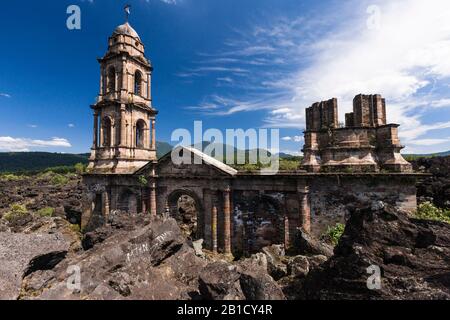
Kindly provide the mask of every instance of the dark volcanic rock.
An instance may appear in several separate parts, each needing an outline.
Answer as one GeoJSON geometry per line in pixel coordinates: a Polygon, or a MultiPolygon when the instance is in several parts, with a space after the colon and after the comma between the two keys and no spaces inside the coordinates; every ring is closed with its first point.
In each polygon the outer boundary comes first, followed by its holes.
{"type": "Polygon", "coordinates": [[[87,201],[87,194],[85,186],[81,182],[81,177],[74,175],[66,175],[69,180],[65,185],[56,185],[51,181],[55,174],[48,173],[32,176],[23,176],[18,180],[2,180],[0,184],[0,213],[4,213],[8,211],[11,204],[18,203],[26,203],[27,209],[33,212],[49,207],[55,209],[54,216],[59,216],[65,218],[73,224],[80,224],[83,202],[87,201]]]}
{"type": "Polygon", "coordinates": [[[242,291],[239,281],[240,275],[237,270],[237,267],[224,261],[219,261],[210,264],[205,267],[202,272],[199,279],[199,286],[200,292],[203,298],[209,300],[239,300],[246,299],[242,291]]]}
{"type": "MultiPolygon", "coordinates": [[[[135,226],[134,231],[126,228],[117,229],[101,243],[97,243],[94,247],[80,255],[68,257],[54,268],[55,275],[40,292],[26,293],[24,298],[43,299],[133,299],[147,300],[160,299],[166,300],[179,299],[189,299],[199,295],[197,280],[200,272],[205,266],[205,261],[197,257],[193,249],[187,245],[175,220],[158,217],[149,217],[151,223],[143,226],[135,226]],[[69,275],[67,271],[70,266],[77,266],[80,271],[81,288],[79,290],[69,289],[66,285],[69,275]]],[[[33,276],[29,276],[26,283],[40,283],[39,279],[35,280],[33,276]]]]}
{"type": "Polygon", "coordinates": [[[240,274],[241,272],[240,280],[240,284],[245,297],[248,300],[285,300],[285,297],[280,287],[275,281],[267,272],[267,263],[262,261],[261,259],[246,259],[238,264],[240,274]]]}
{"type": "Polygon", "coordinates": [[[212,300],[284,300],[285,297],[280,287],[272,277],[267,272],[267,263],[266,256],[260,253],[249,258],[238,262],[234,265],[224,261],[219,261],[209,264],[201,271],[199,279],[199,288],[203,299],[212,300]]]}
{"type": "Polygon", "coordinates": [[[94,231],[85,233],[83,236],[82,241],[82,246],[84,250],[88,250],[92,248],[97,244],[101,243],[111,236],[114,230],[108,226],[106,227],[101,227],[94,231]]]}
{"type": "Polygon", "coordinates": [[[319,268],[311,272],[297,298],[318,299],[450,299],[450,225],[442,222],[411,219],[405,214],[390,208],[385,208],[377,211],[366,209],[352,213],[345,230],[344,234],[335,250],[335,254],[319,268]],[[378,266],[381,271],[381,290],[368,290],[367,282],[372,283],[373,278],[369,278],[374,271],[366,269],[371,266],[378,266]]]}
{"type": "Polygon", "coordinates": [[[322,255],[330,258],[333,254],[333,248],[329,245],[315,238],[310,234],[306,232],[301,228],[297,228],[297,231],[295,236],[294,245],[294,250],[296,254],[307,255],[322,255]]]}
{"type": "Polygon", "coordinates": [[[303,256],[297,256],[290,259],[288,266],[288,271],[289,275],[291,275],[295,277],[305,277],[309,272],[309,261],[307,257],[303,256]]]}
{"type": "Polygon", "coordinates": [[[431,201],[438,207],[450,209],[450,156],[444,157],[418,158],[412,162],[414,169],[428,172],[432,174],[432,176],[426,178],[419,182],[417,189],[417,194],[419,202],[427,201],[431,201]]]}
{"type": "Polygon", "coordinates": [[[113,211],[110,215],[106,224],[102,223],[101,226],[91,231],[87,232],[83,235],[82,244],[83,249],[87,250],[91,249],[95,245],[101,243],[113,235],[116,231],[121,230],[126,230],[130,231],[134,230],[139,227],[144,227],[150,223],[150,219],[149,215],[143,214],[131,214],[126,212],[118,211],[113,211]]]}
{"type": "Polygon", "coordinates": [[[273,246],[263,248],[262,251],[266,256],[267,262],[267,268],[270,275],[276,280],[280,279],[288,274],[287,269],[287,264],[284,258],[285,256],[285,251],[283,246],[279,245],[271,245],[273,246]]]}
{"type": "Polygon", "coordinates": [[[69,247],[69,243],[65,241],[61,234],[27,234],[3,233],[0,233],[0,300],[11,299],[17,299],[19,295],[22,284],[22,279],[34,271],[51,269],[61,261],[65,256],[69,247]]]}

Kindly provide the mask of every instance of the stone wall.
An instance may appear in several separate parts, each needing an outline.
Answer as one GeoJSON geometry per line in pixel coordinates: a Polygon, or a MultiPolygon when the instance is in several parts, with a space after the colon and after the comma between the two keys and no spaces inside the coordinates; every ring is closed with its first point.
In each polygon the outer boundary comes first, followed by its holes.
{"type": "Polygon", "coordinates": [[[338,222],[344,222],[349,213],[349,209],[354,208],[358,208],[375,205],[380,201],[384,203],[409,212],[417,210],[415,177],[387,175],[363,176],[365,175],[339,175],[341,176],[318,177],[311,181],[310,188],[311,218],[311,229],[314,235],[321,235],[328,227],[333,225],[338,222]]]}

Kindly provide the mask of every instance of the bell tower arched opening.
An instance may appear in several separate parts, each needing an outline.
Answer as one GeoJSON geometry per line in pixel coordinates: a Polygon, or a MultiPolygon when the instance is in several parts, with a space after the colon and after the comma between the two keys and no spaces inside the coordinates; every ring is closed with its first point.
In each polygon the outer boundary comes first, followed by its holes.
{"type": "Polygon", "coordinates": [[[108,68],[107,83],[107,92],[110,93],[114,93],[116,90],[116,71],[114,67],[112,66],[108,68]]]}
{"type": "Polygon", "coordinates": [[[139,148],[145,148],[146,146],[146,138],[145,131],[147,130],[147,126],[144,120],[140,119],[142,120],[138,120],[136,124],[136,136],[135,134],[136,140],[136,147],[139,148]]]}
{"type": "Polygon", "coordinates": [[[102,128],[101,126],[102,134],[102,147],[110,147],[112,143],[112,122],[110,118],[108,117],[104,117],[102,120],[102,128]]]}
{"type": "Polygon", "coordinates": [[[134,77],[134,93],[135,95],[142,96],[142,75],[140,71],[136,71],[134,77]]]}

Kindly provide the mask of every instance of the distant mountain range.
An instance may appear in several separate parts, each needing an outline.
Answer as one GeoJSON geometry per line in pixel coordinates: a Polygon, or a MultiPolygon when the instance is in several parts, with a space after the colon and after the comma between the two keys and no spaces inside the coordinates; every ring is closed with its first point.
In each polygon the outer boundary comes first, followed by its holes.
{"type": "Polygon", "coordinates": [[[405,154],[405,156],[422,157],[439,157],[450,156],[450,150],[448,151],[438,153],[428,154],[405,154]]]}
{"type": "MultiPolygon", "coordinates": [[[[79,154],[52,153],[44,152],[6,152],[4,153],[0,153],[0,172],[16,172],[37,171],[46,169],[50,167],[65,166],[71,166],[77,163],[88,163],[89,153],[79,154]]],[[[157,156],[159,158],[168,153],[172,150],[173,146],[165,142],[157,142],[157,156]]],[[[226,154],[226,145],[222,144],[213,145],[209,142],[205,142],[193,146],[203,152],[207,146],[211,147],[222,148],[224,157],[226,154]]],[[[450,156],[450,151],[431,154],[408,154],[403,156],[410,157],[433,157],[450,156]]],[[[297,158],[295,156],[285,153],[278,153],[281,159],[297,158]]],[[[235,156],[239,149],[232,147],[235,156]]],[[[246,156],[248,156],[249,150],[245,150],[246,156]]],[[[268,156],[270,153],[266,150],[262,150],[267,152],[268,156]]]]}
{"type": "MultiPolygon", "coordinates": [[[[5,152],[0,154],[0,172],[17,172],[38,171],[53,167],[64,166],[72,166],[78,163],[88,164],[89,153],[79,154],[58,153],[40,152],[5,152]]],[[[156,145],[158,158],[171,151],[173,147],[169,144],[164,142],[157,142],[156,145]]]]}
{"type": "Polygon", "coordinates": [[[9,152],[5,153],[0,153],[0,172],[36,171],[45,169],[50,167],[63,166],[71,166],[77,163],[82,163],[86,164],[88,161],[89,154],[65,154],[59,153],[37,152],[9,152]]]}

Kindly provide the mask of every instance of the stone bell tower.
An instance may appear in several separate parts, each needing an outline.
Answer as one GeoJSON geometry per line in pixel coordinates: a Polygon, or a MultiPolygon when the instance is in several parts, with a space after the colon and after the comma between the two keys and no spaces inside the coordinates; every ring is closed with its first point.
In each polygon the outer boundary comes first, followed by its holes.
{"type": "Polygon", "coordinates": [[[155,119],[158,112],[152,107],[151,80],[153,68],[150,61],[145,57],[144,46],[137,32],[126,22],[115,29],[109,40],[108,50],[104,56],[98,59],[100,66],[100,91],[96,103],[90,107],[94,110],[93,133],[93,142],[88,170],[94,174],[132,174],[149,162],[157,160],[156,152],[155,119]]]}

